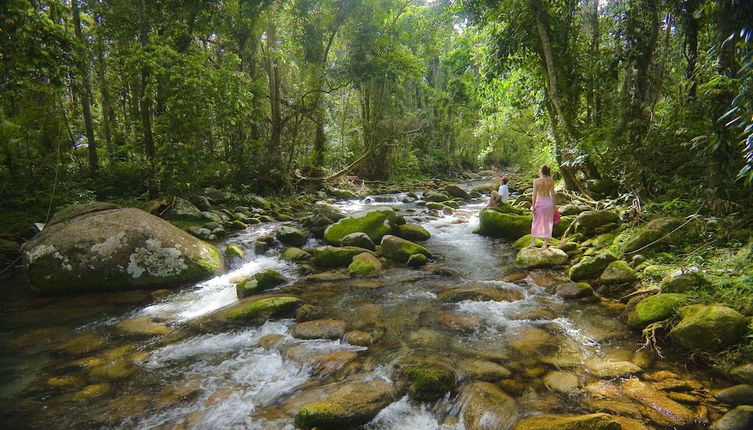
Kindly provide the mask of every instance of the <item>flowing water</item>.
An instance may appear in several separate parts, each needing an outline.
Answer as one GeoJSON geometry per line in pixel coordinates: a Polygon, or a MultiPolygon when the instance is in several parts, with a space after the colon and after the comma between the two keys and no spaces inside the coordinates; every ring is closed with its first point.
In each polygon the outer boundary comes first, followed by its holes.
{"type": "MultiPolygon", "coordinates": [[[[255,256],[254,241],[275,231],[275,223],[260,224],[225,241],[246,248],[246,258],[227,273],[180,291],[134,292],[79,296],[74,298],[7,297],[2,321],[2,389],[4,428],[91,428],[294,429],[293,418],[297,409],[330,393],[337,382],[358,373],[392,382],[395,362],[417,352],[456,367],[463,359],[480,358],[504,364],[513,374],[499,384],[518,401],[521,415],[540,412],[584,413],[590,410],[576,393],[560,393],[544,382],[544,375],[560,367],[577,376],[580,387],[597,378],[584,363],[636,360],[639,340],[620,323],[621,307],[598,302],[565,302],[547,288],[561,280],[561,273],[541,270],[512,277],[515,251],[504,241],[472,234],[482,202],[469,203],[452,214],[432,213],[417,205],[401,203],[403,194],[336,203],[346,214],[386,203],[399,208],[409,222],[422,224],[433,236],[425,244],[436,257],[422,270],[393,265],[376,277],[353,279],[339,277],[307,278],[297,265],[279,260],[279,248],[255,256]],[[207,332],[194,322],[211,312],[236,301],[234,282],[271,267],[292,280],[281,288],[323,308],[326,316],[346,321],[353,328],[370,329],[382,337],[372,347],[353,346],[341,340],[298,340],[289,335],[294,319],[271,320],[260,326],[207,332]],[[446,289],[466,286],[506,291],[511,300],[443,303],[436,295],[446,289]],[[122,321],[135,320],[155,321],[167,327],[166,333],[144,336],[127,335],[117,328],[122,321]],[[263,349],[260,338],[276,334],[280,348],[263,349]]],[[[383,410],[364,428],[373,429],[463,429],[460,396],[448,395],[436,402],[415,402],[404,396],[383,410]]],[[[716,384],[697,370],[693,373],[666,360],[656,366],[701,382],[704,391],[716,384]]],[[[321,244],[311,239],[308,246],[321,244]]]]}

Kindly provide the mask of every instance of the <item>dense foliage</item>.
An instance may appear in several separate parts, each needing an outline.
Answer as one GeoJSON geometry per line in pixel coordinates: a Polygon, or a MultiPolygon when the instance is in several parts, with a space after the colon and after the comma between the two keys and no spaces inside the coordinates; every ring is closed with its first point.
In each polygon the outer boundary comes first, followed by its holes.
{"type": "Polygon", "coordinates": [[[153,0],[7,0],[0,8],[0,153],[3,201],[26,211],[54,195],[56,203],[89,198],[144,198],[180,193],[199,186],[232,186],[264,193],[289,191],[312,178],[352,172],[368,179],[405,179],[441,176],[490,165],[514,165],[526,170],[545,161],[555,164],[569,187],[593,194],[615,186],[638,195],[667,195],[671,198],[690,189],[699,196],[714,195],[726,203],[748,193],[742,185],[753,177],[751,147],[751,64],[749,23],[753,21],[750,3],[738,0],[287,0],[153,0]]]}

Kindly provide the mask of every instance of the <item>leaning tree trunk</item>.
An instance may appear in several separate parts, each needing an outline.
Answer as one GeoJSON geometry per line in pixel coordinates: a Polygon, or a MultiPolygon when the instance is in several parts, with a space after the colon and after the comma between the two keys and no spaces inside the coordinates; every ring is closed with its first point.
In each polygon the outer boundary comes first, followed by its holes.
{"type": "Polygon", "coordinates": [[[73,18],[76,36],[84,48],[84,58],[81,64],[82,74],[82,82],[83,90],[81,96],[82,108],[88,145],[88,156],[89,168],[92,174],[96,176],[99,172],[99,165],[97,151],[97,145],[95,140],[94,133],[90,102],[91,98],[90,65],[90,56],[86,41],[82,33],[78,0],[73,0],[72,3],[73,18]]]}

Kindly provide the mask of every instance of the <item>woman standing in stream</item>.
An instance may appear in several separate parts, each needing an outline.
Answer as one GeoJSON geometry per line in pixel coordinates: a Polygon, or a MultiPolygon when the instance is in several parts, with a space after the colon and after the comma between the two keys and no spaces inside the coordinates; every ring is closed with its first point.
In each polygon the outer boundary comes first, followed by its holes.
{"type": "Polygon", "coordinates": [[[533,181],[532,209],[533,213],[533,218],[531,230],[532,239],[529,248],[535,247],[536,238],[541,238],[544,240],[543,249],[548,247],[549,240],[552,236],[552,231],[554,220],[554,213],[556,209],[554,198],[554,183],[550,176],[551,172],[549,166],[542,165],[539,172],[541,176],[533,181]]]}

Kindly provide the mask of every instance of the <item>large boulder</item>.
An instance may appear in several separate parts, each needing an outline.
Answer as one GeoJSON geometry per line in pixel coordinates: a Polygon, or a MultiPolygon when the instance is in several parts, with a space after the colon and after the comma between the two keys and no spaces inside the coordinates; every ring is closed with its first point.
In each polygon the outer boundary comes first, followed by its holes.
{"type": "Polygon", "coordinates": [[[300,229],[290,226],[280,226],[276,231],[275,236],[279,241],[286,245],[296,247],[304,246],[308,238],[308,234],[300,229]]]}
{"type": "Polygon", "coordinates": [[[516,265],[526,268],[549,267],[560,266],[566,263],[569,257],[565,252],[557,248],[551,247],[545,248],[537,248],[523,248],[518,253],[515,261],[516,265]]]}
{"type": "Polygon", "coordinates": [[[363,252],[353,257],[351,263],[348,267],[348,272],[352,275],[372,275],[382,271],[383,266],[380,260],[370,252],[363,252]]]}
{"type": "Polygon", "coordinates": [[[624,252],[629,253],[647,249],[656,250],[664,249],[668,245],[682,240],[683,236],[681,229],[677,230],[684,222],[682,219],[673,217],[662,217],[651,221],[640,229],[627,241],[624,247],[624,252]]]}
{"type": "Polygon", "coordinates": [[[48,227],[55,224],[89,213],[119,208],[121,207],[113,203],[101,202],[91,202],[87,203],[73,205],[60,210],[51,217],[47,225],[48,227]]]}
{"type": "Polygon", "coordinates": [[[44,293],[66,293],[136,288],[161,288],[181,286],[203,280],[215,275],[223,269],[223,263],[216,248],[212,245],[195,238],[166,221],[138,209],[128,208],[90,212],[50,225],[26,243],[23,249],[25,263],[32,286],[44,293]]]}
{"type": "Polygon", "coordinates": [[[589,210],[579,214],[576,219],[576,231],[590,237],[594,235],[604,233],[612,227],[616,227],[620,222],[618,213],[606,210],[589,210]]]}
{"type": "Polygon", "coordinates": [[[636,272],[624,261],[619,260],[609,263],[599,277],[599,283],[606,285],[622,285],[634,283],[638,278],[636,272]]]}
{"type": "Polygon", "coordinates": [[[680,294],[658,294],[643,299],[638,303],[633,311],[628,316],[627,325],[633,329],[642,329],[651,323],[669,318],[675,310],[687,301],[687,296],[680,294]]]}
{"type": "Polygon", "coordinates": [[[447,201],[451,199],[450,195],[446,193],[430,190],[423,193],[423,200],[427,202],[442,202],[447,201]]]}
{"type": "Polygon", "coordinates": [[[406,224],[402,225],[397,225],[395,235],[401,238],[411,241],[423,241],[428,240],[431,236],[429,232],[426,229],[419,225],[413,224],[406,224]]]}
{"type": "Polygon", "coordinates": [[[471,199],[471,195],[466,191],[460,187],[456,185],[447,185],[441,190],[445,193],[451,196],[451,197],[460,198],[467,201],[471,199]]]}
{"type": "Polygon", "coordinates": [[[396,236],[386,235],[382,240],[381,244],[382,248],[381,251],[383,256],[392,259],[402,262],[407,262],[413,254],[421,254],[429,258],[433,256],[428,249],[422,246],[396,236]]]}
{"type": "Polygon", "coordinates": [[[512,430],[619,430],[623,427],[608,414],[602,413],[585,415],[542,415],[525,418],[517,422],[512,430]]]}
{"type": "Polygon", "coordinates": [[[612,254],[608,253],[603,253],[593,257],[585,257],[579,262],[571,267],[569,271],[569,275],[572,280],[579,280],[591,278],[600,275],[605,268],[617,259],[612,254]]]}
{"type": "Polygon", "coordinates": [[[690,305],[679,309],[681,320],[670,332],[671,339],[676,343],[690,350],[701,350],[710,351],[720,349],[741,341],[748,329],[748,319],[733,309],[718,305],[690,305]]]}
{"type": "Polygon", "coordinates": [[[518,215],[510,213],[503,213],[493,209],[483,209],[479,215],[479,226],[474,232],[485,236],[505,238],[511,240],[516,240],[531,232],[532,215],[518,215]]]}
{"type": "Polygon", "coordinates": [[[509,424],[515,421],[518,415],[518,406],[515,400],[495,385],[488,382],[476,381],[466,386],[463,391],[462,414],[465,428],[469,430],[483,430],[508,428],[509,424]]]}
{"type": "Polygon", "coordinates": [[[364,252],[370,252],[369,250],[362,248],[351,246],[338,247],[328,246],[322,246],[324,247],[315,248],[312,252],[312,263],[318,267],[329,268],[346,267],[350,265],[355,256],[364,252]]]}
{"type": "Polygon", "coordinates": [[[366,380],[364,378],[342,383],[336,391],[319,401],[305,405],[298,410],[295,419],[296,426],[305,429],[310,429],[314,427],[325,429],[338,428],[352,428],[367,423],[376,416],[378,412],[394,401],[396,396],[395,390],[391,384],[380,378],[374,377],[366,380]]]}
{"type": "Polygon", "coordinates": [[[324,232],[324,239],[329,243],[333,245],[339,245],[341,241],[346,235],[357,232],[362,232],[368,235],[371,240],[376,243],[385,235],[390,233],[394,225],[396,225],[397,215],[394,210],[388,208],[384,208],[355,214],[344,218],[326,228],[324,232]]]}

